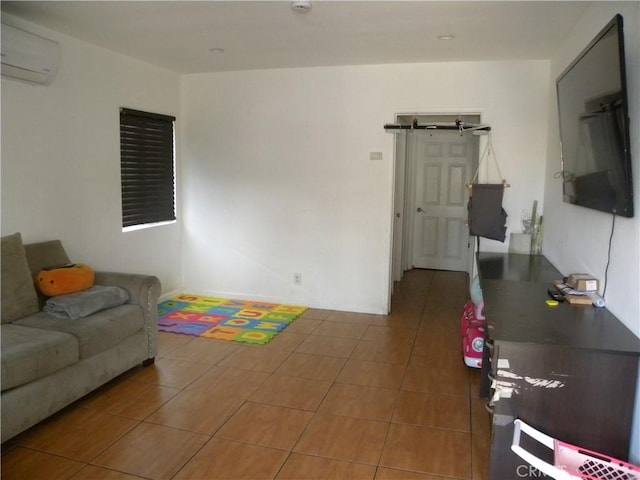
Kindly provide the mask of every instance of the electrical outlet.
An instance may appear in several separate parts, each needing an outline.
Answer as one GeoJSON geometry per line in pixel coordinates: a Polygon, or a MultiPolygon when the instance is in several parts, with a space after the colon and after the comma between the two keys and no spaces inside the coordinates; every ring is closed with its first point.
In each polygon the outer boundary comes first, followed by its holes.
{"type": "Polygon", "coordinates": [[[302,277],[301,273],[294,273],[293,278],[294,285],[301,285],[302,281],[302,277]]]}

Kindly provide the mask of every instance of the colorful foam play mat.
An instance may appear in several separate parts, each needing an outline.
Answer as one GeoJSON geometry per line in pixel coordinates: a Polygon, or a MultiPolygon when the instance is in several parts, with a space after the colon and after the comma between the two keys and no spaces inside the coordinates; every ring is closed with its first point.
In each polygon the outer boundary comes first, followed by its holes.
{"type": "Polygon", "coordinates": [[[158,330],[165,332],[183,334],[213,339],[258,344],[264,344],[269,342],[292,322],[306,311],[306,307],[277,304],[254,301],[224,299],[182,294],[163,302],[158,305],[158,330]]]}

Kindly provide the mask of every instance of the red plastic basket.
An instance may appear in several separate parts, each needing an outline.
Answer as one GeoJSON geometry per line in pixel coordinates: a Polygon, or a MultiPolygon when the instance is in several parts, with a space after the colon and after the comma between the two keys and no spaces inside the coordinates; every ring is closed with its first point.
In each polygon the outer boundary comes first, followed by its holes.
{"type": "Polygon", "coordinates": [[[640,480],[640,468],[636,466],[608,456],[566,443],[555,439],[533,428],[517,418],[514,422],[514,430],[512,450],[531,465],[547,475],[557,480],[640,480]],[[540,443],[554,451],[554,465],[549,464],[526,450],[519,443],[523,432],[540,443]]]}

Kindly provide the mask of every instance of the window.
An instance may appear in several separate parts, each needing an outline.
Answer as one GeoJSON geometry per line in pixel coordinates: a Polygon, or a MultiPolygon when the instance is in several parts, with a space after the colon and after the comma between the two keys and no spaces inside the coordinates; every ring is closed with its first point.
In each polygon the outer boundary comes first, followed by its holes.
{"type": "Polygon", "coordinates": [[[175,220],[175,186],[174,169],[175,165],[174,146],[174,127],[175,117],[121,108],[120,113],[121,182],[122,194],[122,224],[124,228],[175,220]]]}

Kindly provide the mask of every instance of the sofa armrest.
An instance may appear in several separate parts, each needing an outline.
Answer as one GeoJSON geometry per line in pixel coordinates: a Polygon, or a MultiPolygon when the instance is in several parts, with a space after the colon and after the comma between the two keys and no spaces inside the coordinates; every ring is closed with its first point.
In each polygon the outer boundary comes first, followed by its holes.
{"type": "Polygon", "coordinates": [[[161,285],[160,281],[157,277],[150,275],[113,272],[95,272],[95,284],[109,286],[117,286],[126,290],[129,296],[128,304],[139,305],[143,312],[145,327],[147,332],[149,349],[148,358],[153,359],[157,353],[157,307],[158,301],[161,291],[161,285]]]}
{"type": "Polygon", "coordinates": [[[126,303],[140,305],[144,307],[151,305],[156,309],[161,287],[160,281],[157,277],[149,275],[112,272],[95,272],[95,284],[109,286],[117,286],[126,290],[129,295],[129,301],[126,303]]]}

